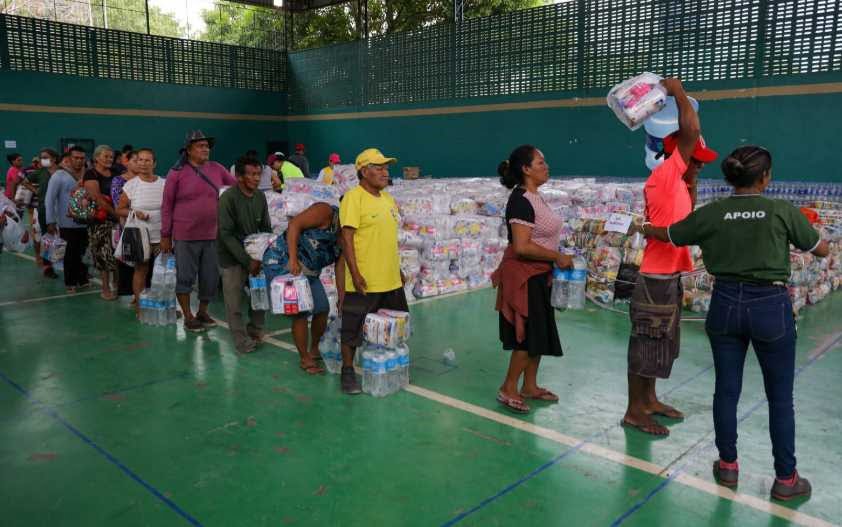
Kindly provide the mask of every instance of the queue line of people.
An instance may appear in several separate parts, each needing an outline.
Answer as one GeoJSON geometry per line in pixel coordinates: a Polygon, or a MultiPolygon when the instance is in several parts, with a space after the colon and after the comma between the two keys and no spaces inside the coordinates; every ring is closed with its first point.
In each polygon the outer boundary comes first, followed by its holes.
{"type": "MultiPolygon", "coordinates": [[[[221,280],[227,320],[239,353],[252,353],[264,339],[264,313],[249,309],[249,321],[243,322],[242,293],[249,276],[264,272],[268,278],[288,273],[307,275],[314,296],[314,311],[293,319],[293,334],[302,370],[309,374],[322,373],[318,343],[324,333],[330,305],[318,276],[323,268],[335,264],[341,321],[341,391],[350,395],[362,392],[352,361],[362,341],[365,316],[381,308],[408,311],[399,256],[398,234],[401,222],[398,206],[387,190],[390,166],[397,160],[367,148],[355,159],[360,185],[345,193],[338,208],[318,202],[294,218],[272,245],[280,257],[267,262],[251,259],[241,245],[246,236],[271,230],[266,199],[261,190],[284,183],[286,157],[273,153],[264,165],[253,155],[238,158],[231,172],[209,158],[215,140],[197,131],[188,134],[182,159],[162,181],[154,175],[155,154],[147,148],[129,154],[126,160],[133,177],[124,183],[116,209],[105,198],[112,152],[100,146],[94,154],[95,167],[83,175],[84,151],[71,149],[51,173],[44,201],[47,232],[59,232],[68,243],[64,280],[69,289],[87,286],[88,278],[80,257],[89,240],[97,254],[105,242],[105,226],[85,227],[66,217],[67,199],[80,182],[115,219],[133,214],[148,225],[156,252],[175,252],[178,272],[176,292],[187,330],[199,332],[215,325],[207,310],[221,280]],[[189,294],[197,281],[200,304],[195,314],[190,310],[189,294]]],[[[700,120],[678,79],[662,81],[679,108],[679,130],[663,140],[663,163],[653,170],[644,187],[647,220],[632,228],[649,239],[630,308],[631,330],[628,349],[628,405],[621,424],[647,434],[666,437],[670,431],[655,417],[682,420],[683,412],[658,400],[655,380],[669,377],[680,349],[681,273],[693,270],[687,245],[700,245],[707,270],[717,279],[705,327],[713,353],[716,376],[713,414],[719,458],[712,466],[717,483],[734,488],[738,482],[736,406],[741,392],[743,365],[748,345],[752,344],[761,366],[770,410],[770,428],[776,476],[771,495],[781,501],[811,494],[811,485],[796,469],[793,394],[796,332],[786,282],[789,276],[789,245],[825,257],[829,247],[793,205],[761,196],[772,177],[772,153],[761,147],[743,145],[722,161],[724,179],[734,187],[733,197],[695,209],[695,185],[700,171],[719,156],[703,142],[700,120]]],[[[494,276],[501,345],[509,354],[508,368],[496,400],[512,412],[527,413],[535,402],[557,403],[560,397],[537,382],[542,357],[564,354],[550,297],[551,271],[572,266],[571,257],[559,251],[562,222],[541,198],[540,188],[549,178],[549,164],[540,149],[525,144],[515,149],[497,169],[502,184],[512,190],[504,213],[509,245],[494,276]]],[[[104,283],[114,268],[104,251],[95,258],[104,283]]],[[[139,295],[148,266],[135,268],[134,293],[139,295]]]]}

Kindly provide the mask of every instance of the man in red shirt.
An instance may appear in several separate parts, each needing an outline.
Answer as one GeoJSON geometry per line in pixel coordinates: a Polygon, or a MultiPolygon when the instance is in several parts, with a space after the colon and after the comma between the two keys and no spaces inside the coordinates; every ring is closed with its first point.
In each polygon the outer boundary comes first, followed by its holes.
{"type": "MultiPolygon", "coordinates": [[[[628,352],[628,382],[629,398],[627,410],[622,423],[653,435],[666,436],[670,431],[654,419],[654,415],[675,419],[684,418],[680,411],[659,401],[655,391],[656,378],[669,378],[674,360],[678,357],[680,344],[680,319],[683,301],[681,273],[694,270],[688,247],[679,247],[650,238],[647,242],[641,267],[630,308],[632,326],[628,352]]],[[[704,165],[715,160],[718,154],[707,147],[701,135],[699,119],[679,79],[667,79],[662,82],[669,95],[675,97],[679,116],[679,130],[664,139],[662,155],[667,155],[666,160],[653,170],[644,187],[646,206],[646,221],[654,226],[665,227],[683,219],[693,211],[696,194],[696,178],[704,165]]]]}

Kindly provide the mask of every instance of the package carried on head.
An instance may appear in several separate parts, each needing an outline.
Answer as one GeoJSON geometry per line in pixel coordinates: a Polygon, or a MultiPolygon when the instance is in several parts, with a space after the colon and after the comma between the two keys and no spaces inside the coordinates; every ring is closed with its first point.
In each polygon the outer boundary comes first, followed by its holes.
{"type": "Polygon", "coordinates": [[[662,77],[652,73],[646,72],[618,84],[610,90],[607,96],[607,104],[612,109],[619,120],[631,130],[635,130],[642,126],[645,120],[661,110],[666,103],[667,94],[666,90],[661,84],[662,77]]]}

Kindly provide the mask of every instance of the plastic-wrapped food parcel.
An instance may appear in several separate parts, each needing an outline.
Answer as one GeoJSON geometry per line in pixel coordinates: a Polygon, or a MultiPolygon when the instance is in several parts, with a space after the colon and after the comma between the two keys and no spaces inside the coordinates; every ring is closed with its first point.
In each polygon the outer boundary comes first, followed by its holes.
{"type": "MultiPolygon", "coordinates": [[[[409,299],[430,297],[488,286],[492,272],[497,268],[507,245],[504,217],[508,191],[490,178],[455,178],[434,180],[397,180],[388,190],[395,198],[400,210],[399,249],[402,269],[407,279],[406,291],[409,299]]],[[[591,178],[551,179],[540,191],[546,202],[564,221],[561,249],[574,253],[587,263],[587,295],[599,304],[613,304],[616,290],[619,299],[629,290],[641,262],[645,240],[640,236],[630,236],[604,231],[605,220],[613,213],[643,214],[643,182],[606,182],[591,178]]],[[[826,199],[826,190],[814,193],[825,200],[800,201],[797,205],[814,207],[825,223],[815,225],[831,243],[831,256],[823,260],[807,254],[793,252],[790,291],[796,309],[819,301],[842,282],[841,261],[842,203],[838,198],[826,199]]],[[[291,215],[318,201],[337,204],[342,187],[324,187],[308,180],[287,188],[283,194],[268,193],[274,233],[282,233],[291,215]]],[[[707,311],[713,280],[705,273],[698,248],[690,248],[698,270],[684,277],[685,307],[698,312],[707,311]]],[[[699,189],[700,203],[724,196],[716,184],[701,182],[699,189]]],[[[333,268],[323,271],[322,280],[330,292],[336,292],[333,268]]],[[[774,184],[768,192],[786,198],[774,184]]],[[[804,190],[791,195],[812,196],[810,191],[804,190]]]]}

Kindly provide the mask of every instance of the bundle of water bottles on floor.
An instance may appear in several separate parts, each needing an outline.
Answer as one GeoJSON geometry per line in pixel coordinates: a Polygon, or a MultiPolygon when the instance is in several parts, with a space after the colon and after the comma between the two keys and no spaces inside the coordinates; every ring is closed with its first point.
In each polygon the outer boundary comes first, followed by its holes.
{"type": "Polygon", "coordinates": [[[150,288],[144,290],[139,297],[139,314],[140,322],[149,325],[160,326],[175,325],[177,320],[176,285],[176,259],[172,253],[162,253],[155,258],[150,288]]]}
{"type": "MultiPolygon", "coordinates": [[[[364,345],[356,352],[356,366],[363,370],[362,392],[378,397],[389,395],[408,385],[410,360],[407,342],[411,334],[410,313],[383,309],[366,316],[364,324],[364,345]]],[[[268,290],[264,275],[260,274],[250,278],[250,296],[252,308],[261,310],[270,309],[275,314],[294,316],[310,312],[315,307],[308,280],[303,276],[285,275],[274,277],[268,290]]],[[[328,324],[319,346],[326,370],[331,374],[341,373],[342,364],[340,332],[341,328],[340,314],[333,309],[328,315],[328,324]]],[[[335,306],[335,298],[329,298],[331,305],[335,306]]]]}
{"type": "MultiPolygon", "coordinates": [[[[381,310],[367,316],[364,326],[364,345],[357,350],[354,363],[357,368],[362,370],[362,391],[376,397],[387,396],[409,385],[410,354],[407,342],[411,334],[411,327],[409,313],[389,310],[381,310]]],[[[324,361],[325,369],[331,374],[340,374],[342,366],[341,343],[340,331],[341,327],[341,317],[334,315],[330,315],[327,329],[320,342],[320,351],[324,361]]]]}

